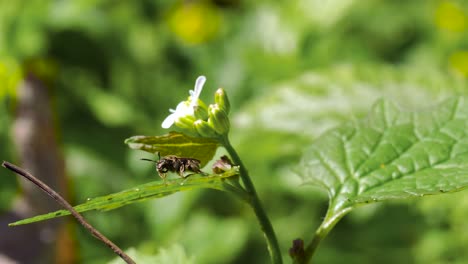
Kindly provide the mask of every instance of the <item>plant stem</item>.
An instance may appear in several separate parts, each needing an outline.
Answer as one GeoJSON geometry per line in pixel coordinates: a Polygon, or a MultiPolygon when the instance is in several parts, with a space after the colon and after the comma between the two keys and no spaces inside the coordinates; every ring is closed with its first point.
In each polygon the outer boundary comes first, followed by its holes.
{"type": "Polygon", "coordinates": [[[233,160],[234,164],[238,165],[240,168],[240,175],[245,189],[249,197],[248,202],[254,211],[256,215],[267,242],[269,252],[272,263],[277,264],[282,264],[282,258],[280,249],[274,230],[268,217],[259,199],[252,181],[245,166],[243,165],[242,161],[235,150],[232,146],[229,140],[227,135],[221,138],[221,142],[233,160]]]}
{"type": "Polygon", "coordinates": [[[337,210],[330,205],[325,218],[319,227],[316,231],[312,240],[309,245],[305,248],[304,252],[304,256],[294,263],[305,264],[309,263],[317,248],[320,243],[328,234],[333,228],[341,219],[347,213],[353,208],[349,207],[346,207],[342,209],[337,210]]]}

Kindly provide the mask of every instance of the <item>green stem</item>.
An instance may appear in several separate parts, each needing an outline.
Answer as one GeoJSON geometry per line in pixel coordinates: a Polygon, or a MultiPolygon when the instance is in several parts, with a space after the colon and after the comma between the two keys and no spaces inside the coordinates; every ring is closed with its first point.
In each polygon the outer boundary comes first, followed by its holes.
{"type": "Polygon", "coordinates": [[[240,176],[242,180],[244,187],[247,192],[249,197],[248,201],[254,211],[256,215],[267,242],[269,252],[272,263],[277,264],[282,264],[282,258],[280,248],[273,228],[268,217],[265,212],[256,192],[255,188],[248,174],[247,170],[243,164],[240,158],[235,150],[232,146],[227,136],[224,136],[221,140],[224,147],[230,155],[233,160],[234,164],[239,165],[240,169],[240,176]]]}
{"type": "Polygon", "coordinates": [[[329,209],[325,218],[319,227],[316,231],[312,240],[309,245],[305,248],[304,252],[304,256],[295,262],[299,264],[305,264],[309,263],[317,248],[320,243],[328,234],[333,228],[341,219],[345,215],[353,208],[349,207],[346,207],[342,209],[338,210],[333,210],[332,205],[330,205],[329,209]]]}

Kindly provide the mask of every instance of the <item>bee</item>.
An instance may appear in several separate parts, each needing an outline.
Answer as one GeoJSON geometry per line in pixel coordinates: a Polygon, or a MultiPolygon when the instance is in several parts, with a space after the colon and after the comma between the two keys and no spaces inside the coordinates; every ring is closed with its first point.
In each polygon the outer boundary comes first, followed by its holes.
{"type": "Polygon", "coordinates": [[[186,178],[194,174],[201,174],[205,175],[206,173],[202,172],[200,168],[200,160],[192,158],[180,157],[173,155],[169,155],[161,158],[158,151],[158,156],[159,160],[155,161],[150,159],[140,159],[143,160],[153,162],[156,164],[156,170],[161,178],[165,181],[166,179],[166,174],[169,172],[176,172],[182,178],[186,178]],[[194,173],[186,175],[184,173],[185,171],[194,173]]]}

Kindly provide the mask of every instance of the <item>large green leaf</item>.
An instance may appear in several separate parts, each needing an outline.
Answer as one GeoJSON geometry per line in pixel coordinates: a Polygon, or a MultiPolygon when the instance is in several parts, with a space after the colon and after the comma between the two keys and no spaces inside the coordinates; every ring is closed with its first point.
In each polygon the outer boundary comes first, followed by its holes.
{"type": "Polygon", "coordinates": [[[466,94],[466,81],[434,69],[423,69],[412,67],[394,67],[382,65],[352,65],[341,65],[318,71],[307,71],[292,79],[286,80],[271,86],[254,100],[247,102],[234,120],[235,127],[244,131],[253,131],[252,135],[259,129],[284,132],[301,136],[306,135],[313,139],[328,130],[349,120],[350,116],[357,117],[364,117],[375,101],[382,97],[397,100],[404,105],[420,107],[427,102],[440,100],[454,94],[466,94]]]}
{"type": "Polygon", "coordinates": [[[181,133],[171,132],[161,136],[134,136],[125,140],[125,142],[130,148],[135,149],[143,150],[154,154],[155,153],[159,152],[161,156],[172,155],[183,157],[188,157],[197,159],[201,161],[202,168],[206,163],[212,159],[218,146],[218,142],[214,139],[193,137],[188,136],[181,133]]]}
{"type": "MultiPolygon", "coordinates": [[[[130,204],[150,199],[163,197],[177,192],[190,190],[197,188],[208,188],[233,192],[238,194],[242,194],[242,190],[233,185],[231,185],[232,181],[225,181],[232,178],[234,181],[238,174],[238,167],[234,168],[219,175],[202,176],[200,177],[194,176],[184,179],[180,178],[172,180],[167,180],[166,182],[156,181],[137,186],[120,192],[104,196],[93,198],[84,203],[74,207],[77,212],[84,212],[94,210],[108,211],[130,204]]],[[[54,212],[49,213],[22,220],[9,224],[11,226],[22,225],[54,218],[71,214],[68,210],[59,210],[54,212]]]]}
{"type": "Polygon", "coordinates": [[[350,123],[330,131],[320,137],[306,150],[301,162],[299,172],[306,183],[322,186],[327,190],[331,199],[328,217],[345,212],[359,204],[385,200],[451,192],[460,190],[468,186],[468,136],[466,132],[468,127],[468,104],[465,97],[457,97],[446,101],[434,108],[415,112],[403,111],[389,101],[381,100],[376,103],[366,119],[350,123]]]}

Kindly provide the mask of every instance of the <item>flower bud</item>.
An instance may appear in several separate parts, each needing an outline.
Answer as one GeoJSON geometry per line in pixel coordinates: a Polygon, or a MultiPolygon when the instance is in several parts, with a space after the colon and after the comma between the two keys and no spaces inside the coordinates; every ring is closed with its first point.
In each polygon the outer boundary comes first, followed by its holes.
{"type": "Polygon", "coordinates": [[[195,120],[193,116],[183,116],[185,117],[181,117],[175,120],[174,124],[184,132],[188,133],[186,134],[196,135],[197,133],[196,128],[195,130],[194,124],[195,120]]]}
{"type": "Polygon", "coordinates": [[[206,106],[203,102],[204,101],[198,100],[197,104],[194,107],[194,115],[196,119],[207,120],[208,116],[208,110],[206,106]]]}
{"type": "Polygon", "coordinates": [[[218,134],[223,135],[227,133],[228,132],[230,128],[230,124],[229,119],[227,113],[223,110],[216,104],[212,105],[210,105],[209,110],[209,114],[208,123],[218,134]]]}
{"type": "Polygon", "coordinates": [[[193,124],[198,134],[202,137],[210,138],[214,138],[218,136],[216,132],[207,122],[200,119],[197,119],[193,124]]]}
{"type": "Polygon", "coordinates": [[[215,103],[223,110],[228,114],[229,114],[230,108],[230,103],[227,94],[223,88],[219,88],[215,93],[215,103]]]}

